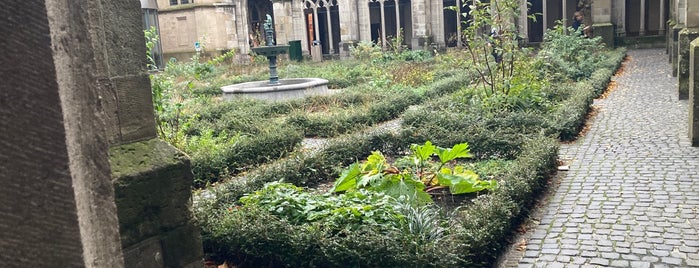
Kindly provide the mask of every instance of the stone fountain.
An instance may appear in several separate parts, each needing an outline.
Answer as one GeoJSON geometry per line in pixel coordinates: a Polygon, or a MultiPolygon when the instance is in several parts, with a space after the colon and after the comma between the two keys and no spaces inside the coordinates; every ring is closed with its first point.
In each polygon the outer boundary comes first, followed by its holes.
{"type": "Polygon", "coordinates": [[[308,95],[326,94],[329,92],[327,87],[328,81],[324,79],[316,78],[307,78],[279,79],[276,64],[278,55],[287,53],[289,46],[285,45],[279,46],[274,43],[274,30],[271,16],[267,13],[267,19],[263,25],[265,32],[266,42],[265,46],[251,48],[254,52],[267,58],[269,62],[269,81],[258,81],[229,85],[221,87],[225,99],[232,99],[240,97],[248,97],[265,100],[274,100],[272,101],[302,98],[308,95]]]}

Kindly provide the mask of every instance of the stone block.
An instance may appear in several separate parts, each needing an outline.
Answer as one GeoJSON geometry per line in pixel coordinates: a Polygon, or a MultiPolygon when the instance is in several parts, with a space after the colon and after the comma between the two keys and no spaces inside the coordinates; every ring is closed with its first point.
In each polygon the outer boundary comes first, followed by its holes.
{"type": "Polygon", "coordinates": [[[164,268],[163,260],[163,256],[161,242],[157,236],[143,241],[124,249],[124,259],[125,267],[164,268]]]}
{"type": "Polygon", "coordinates": [[[139,74],[137,75],[113,78],[112,82],[116,91],[119,123],[120,141],[114,145],[154,138],[157,136],[155,125],[151,88],[149,77],[145,74],[139,74]]]}
{"type": "Polygon", "coordinates": [[[607,47],[612,48],[614,47],[614,38],[615,26],[611,23],[598,23],[592,25],[593,32],[595,37],[597,37],[598,36],[602,38],[602,41],[607,47]]]}
{"type": "Polygon", "coordinates": [[[133,75],[145,72],[146,68],[146,59],[145,38],[143,32],[143,20],[139,1],[102,1],[102,10],[101,8],[105,37],[104,43],[106,50],[110,77],[120,76],[133,75]]]}
{"type": "Polygon", "coordinates": [[[198,268],[202,266],[202,261],[203,251],[200,230],[192,225],[186,225],[162,235],[161,244],[164,252],[163,257],[165,267],[182,268],[198,268]]]}
{"type": "Polygon", "coordinates": [[[684,27],[684,25],[680,24],[678,24],[672,27],[672,40],[671,55],[672,75],[673,77],[677,77],[678,69],[678,54],[679,48],[678,50],[679,33],[684,27]]]}
{"type": "Polygon", "coordinates": [[[117,207],[122,244],[125,248],[133,245],[149,237],[155,236],[162,232],[173,230],[187,224],[191,218],[191,186],[193,178],[189,161],[186,156],[168,144],[157,139],[133,143],[110,148],[110,159],[112,170],[112,178],[115,189],[115,200],[117,207]]]}
{"type": "Polygon", "coordinates": [[[678,84],[679,98],[680,100],[688,98],[689,86],[689,75],[690,67],[689,69],[690,53],[690,42],[698,37],[699,37],[699,28],[685,28],[679,32],[678,43],[678,84]]]}
{"type": "Polygon", "coordinates": [[[695,147],[699,146],[699,69],[699,39],[695,39],[690,43],[689,54],[689,90],[688,94],[689,100],[688,104],[689,110],[689,136],[692,146],[695,147]]]}

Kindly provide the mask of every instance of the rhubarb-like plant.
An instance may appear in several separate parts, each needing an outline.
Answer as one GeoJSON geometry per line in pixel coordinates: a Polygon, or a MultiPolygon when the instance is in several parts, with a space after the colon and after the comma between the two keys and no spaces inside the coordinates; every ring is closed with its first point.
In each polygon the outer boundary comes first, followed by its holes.
{"type": "Polygon", "coordinates": [[[456,159],[472,157],[467,143],[456,144],[451,148],[438,147],[428,141],[423,145],[411,145],[411,154],[396,161],[391,166],[381,152],[375,151],[368,157],[366,161],[354,163],[347,168],[336,181],[331,191],[336,192],[353,191],[363,188],[384,193],[399,199],[404,199],[412,203],[421,204],[432,202],[430,192],[440,189],[448,188],[452,194],[458,194],[471,193],[493,188],[497,186],[496,180],[482,181],[477,174],[461,165],[456,164],[456,159]],[[436,161],[433,156],[437,156],[436,161]]]}

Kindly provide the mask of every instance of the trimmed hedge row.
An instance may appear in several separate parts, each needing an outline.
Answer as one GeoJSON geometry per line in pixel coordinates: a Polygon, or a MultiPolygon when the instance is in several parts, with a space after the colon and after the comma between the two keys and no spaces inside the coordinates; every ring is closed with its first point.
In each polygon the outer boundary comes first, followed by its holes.
{"type": "Polygon", "coordinates": [[[604,92],[612,77],[622,62],[626,54],[624,47],[616,50],[609,52],[604,63],[594,72],[590,78],[572,85],[562,85],[569,88],[566,91],[572,92],[570,96],[561,102],[551,114],[548,123],[561,140],[571,140],[575,139],[583,126],[585,118],[589,111],[594,99],[604,92]]]}
{"type": "Polygon", "coordinates": [[[398,94],[386,96],[379,101],[371,104],[368,109],[346,109],[329,115],[321,114],[296,113],[288,117],[286,121],[289,125],[297,127],[303,130],[305,136],[310,137],[333,137],[342,134],[353,132],[375,124],[393,119],[400,115],[409,106],[420,102],[420,98],[415,92],[406,92],[403,94],[398,94]]]}
{"type": "Polygon", "coordinates": [[[520,156],[516,159],[515,163],[502,180],[499,187],[491,194],[479,196],[464,212],[465,214],[460,219],[464,229],[462,241],[469,245],[464,253],[475,266],[482,267],[489,267],[496,259],[499,253],[508,243],[507,238],[531,206],[536,195],[545,187],[548,178],[555,167],[558,154],[558,140],[540,135],[524,143],[520,156]]]}
{"type": "MultiPolygon", "coordinates": [[[[558,147],[557,139],[551,137],[570,135],[578,130],[593,98],[602,92],[614,71],[613,65],[599,70],[588,80],[560,90],[571,91],[564,102],[549,113],[535,111],[497,114],[484,116],[466,107],[449,106],[439,109],[431,103],[407,113],[403,118],[406,129],[398,135],[387,133],[366,133],[335,138],[318,152],[296,152],[287,157],[201,193],[196,202],[196,216],[203,229],[206,251],[215,254],[218,258],[232,260],[241,267],[270,266],[336,267],[363,266],[402,267],[406,266],[427,267],[489,267],[507,242],[507,237],[531,205],[534,196],[545,187],[546,179],[555,167],[558,147]],[[499,179],[500,187],[489,194],[478,196],[468,208],[459,212],[451,235],[437,244],[416,244],[416,239],[402,232],[368,228],[353,232],[329,233],[321,227],[310,225],[296,226],[261,210],[228,210],[245,194],[259,189],[267,182],[281,180],[301,186],[308,186],[337,177],[340,168],[366,156],[376,149],[392,156],[404,151],[410,143],[423,142],[427,140],[445,147],[464,141],[469,142],[472,152],[482,159],[495,157],[515,159],[513,166],[499,179]]],[[[455,92],[463,86],[461,78],[451,77],[435,83],[425,96],[439,96],[429,94],[438,88],[447,92],[455,92]]],[[[623,58],[624,51],[616,50],[609,62],[623,58]]]]}
{"type": "Polygon", "coordinates": [[[330,140],[326,146],[318,152],[303,152],[299,151],[287,157],[263,166],[251,171],[243,176],[222,183],[212,188],[207,189],[208,193],[213,194],[214,198],[206,198],[201,200],[202,206],[210,210],[223,207],[227,204],[232,204],[245,194],[259,189],[266,183],[279,180],[299,186],[311,186],[338,176],[341,168],[367,156],[376,150],[394,154],[407,148],[400,147],[401,143],[394,134],[380,132],[382,133],[370,133],[347,135],[330,140]]]}
{"type": "Polygon", "coordinates": [[[501,186],[491,194],[478,197],[468,209],[462,210],[448,229],[449,235],[437,241],[425,241],[399,230],[370,226],[357,231],[336,233],[317,225],[294,225],[285,220],[258,209],[225,209],[234,205],[239,195],[226,197],[227,201],[201,211],[197,214],[204,231],[204,242],[207,252],[214,254],[213,259],[231,260],[241,267],[257,267],[261,265],[274,267],[283,266],[316,267],[376,267],[379,263],[381,267],[460,267],[486,266],[493,262],[515,223],[530,204],[532,195],[543,188],[547,175],[554,166],[557,155],[557,140],[541,136],[529,141],[509,171],[500,180],[501,186]]]}
{"type": "Polygon", "coordinates": [[[302,134],[297,130],[290,128],[276,127],[272,126],[266,132],[255,135],[243,136],[238,138],[231,144],[218,145],[217,149],[209,150],[204,146],[189,153],[192,165],[192,170],[195,176],[194,186],[198,188],[205,186],[209,183],[217,182],[219,178],[238,173],[261,163],[267,162],[271,159],[277,159],[286,155],[293,151],[303,139],[302,134]]]}

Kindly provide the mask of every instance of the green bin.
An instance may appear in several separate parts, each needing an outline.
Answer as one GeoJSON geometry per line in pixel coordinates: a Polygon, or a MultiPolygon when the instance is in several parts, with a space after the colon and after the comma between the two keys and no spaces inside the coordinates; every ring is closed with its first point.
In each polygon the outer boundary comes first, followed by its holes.
{"type": "Polygon", "coordinates": [[[289,41],[289,59],[291,60],[302,61],[303,59],[301,48],[301,41],[299,40],[291,40],[293,41],[289,41]]]}

